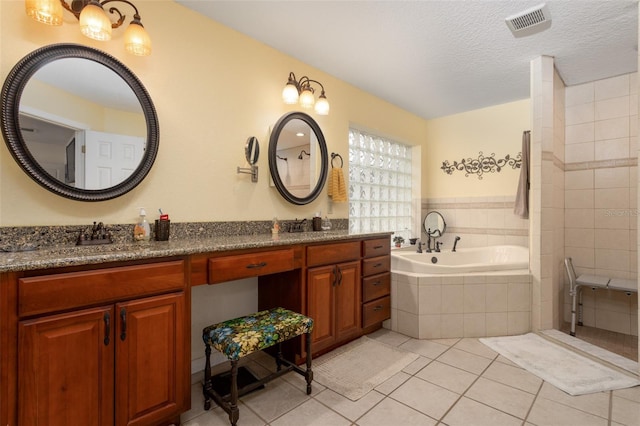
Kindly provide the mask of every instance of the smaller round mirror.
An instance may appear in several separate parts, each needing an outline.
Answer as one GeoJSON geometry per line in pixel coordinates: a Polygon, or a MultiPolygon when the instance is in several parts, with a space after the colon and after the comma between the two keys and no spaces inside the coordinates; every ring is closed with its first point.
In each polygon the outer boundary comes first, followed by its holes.
{"type": "Polygon", "coordinates": [[[446,229],[446,224],[443,217],[438,211],[433,211],[428,213],[425,217],[423,224],[424,231],[433,238],[437,238],[442,236],[446,229]]]}
{"type": "Polygon", "coordinates": [[[257,163],[259,156],[260,151],[259,148],[259,140],[255,137],[249,137],[246,143],[245,148],[245,156],[248,163],[253,166],[257,163]]]}

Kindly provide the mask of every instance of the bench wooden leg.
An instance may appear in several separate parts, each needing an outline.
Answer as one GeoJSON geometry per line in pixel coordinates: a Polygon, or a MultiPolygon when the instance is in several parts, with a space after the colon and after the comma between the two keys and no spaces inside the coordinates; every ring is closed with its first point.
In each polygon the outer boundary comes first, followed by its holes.
{"type": "Polygon", "coordinates": [[[204,410],[207,411],[211,408],[211,401],[210,394],[212,390],[211,377],[211,370],[210,361],[211,349],[210,345],[206,344],[205,352],[206,358],[204,373],[204,380],[203,393],[205,401],[204,404],[204,410]]]}
{"type": "Polygon", "coordinates": [[[306,390],[307,395],[310,395],[312,390],[312,385],[313,378],[312,365],[311,342],[311,333],[306,333],[305,340],[306,338],[306,370],[305,377],[307,385],[306,390]]]}
{"type": "Polygon", "coordinates": [[[231,367],[231,387],[230,391],[229,412],[229,419],[232,426],[236,426],[237,422],[239,418],[238,399],[237,374],[238,376],[238,362],[239,361],[235,360],[230,361],[231,367]]]}
{"type": "Polygon", "coordinates": [[[278,346],[276,358],[276,371],[281,371],[282,365],[282,356],[281,343],[278,343],[278,346]]]}

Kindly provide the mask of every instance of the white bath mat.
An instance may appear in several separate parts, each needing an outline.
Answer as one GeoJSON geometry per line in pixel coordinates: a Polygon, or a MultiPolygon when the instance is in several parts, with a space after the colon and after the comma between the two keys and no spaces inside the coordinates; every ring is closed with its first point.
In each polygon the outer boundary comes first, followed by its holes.
{"type": "Polygon", "coordinates": [[[518,365],[572,396],[626,388],[640,385],[640,380],[631,377],[549,341],[533,333],[523,335],[478,339],[483,343],[518,365]]]}
{"type": "Polygon", "coordinates": [[[419,355],[363,336],[359,339],[341,347],[313,361],[314,380],[351,400],[356,401],[418,358],[419,355]]]}

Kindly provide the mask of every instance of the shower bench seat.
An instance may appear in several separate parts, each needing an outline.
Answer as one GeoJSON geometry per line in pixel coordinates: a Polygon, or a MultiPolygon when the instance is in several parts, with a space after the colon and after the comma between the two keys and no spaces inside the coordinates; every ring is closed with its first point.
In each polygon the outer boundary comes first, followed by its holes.
{"type": "Polygon", "coordinates": [[[598,288],[624,292],[628,295],[638,292],[638,286],[637,281],[628,279],[612,278],[604,276],[584,274],[576,277],[571,258],[567,257],[565,260],[565,266],[570,283],[570,295],[572,298],[571,323],[570,335],[575,337],[576,315],[577,313],[577,324],[582,326],[582,287],[588,287],[594,290],[598,288]],[[578,309],[576,311],[576,304],[578,309]]]}

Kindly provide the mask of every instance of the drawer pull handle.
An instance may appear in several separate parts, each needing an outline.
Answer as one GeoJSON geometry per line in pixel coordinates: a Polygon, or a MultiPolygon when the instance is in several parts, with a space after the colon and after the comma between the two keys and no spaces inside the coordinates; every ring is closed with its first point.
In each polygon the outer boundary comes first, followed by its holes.
{"type": "Polygon", "coordinates": [[[383,247],[382,245],[379,245],[372,247],[377,250],[383,248],[383,247]]]}
{"type": "Polygon", "coordinates": [[[336,264],[333,271],[334,277],[333,281],[332,286],[338,286],[342,284],[342,273],[340,268],[336,264]]]}
{"type": "Polygon", "coordinates": [[[375,312],[380,311],[384,308],[380,305],[377,305],[377,306],[373,308],[374,313],[375,312]]]}
{"type": "Polygon", "coordinates": [[[127,329],[126,320],[126,309],[122,308],[120,312],[120,316],[121,320],[122,328],[120,336],[121,341],[124,341],[126,338],[126,327],[127,329]]]}
{"type": "Polygon", "coordinates": [[[103,319],[105,324],[105,336],[103,341],[105,346],[108,346],[110,342],[110,316],[109,312],[105,312],[103,319]]]}
{"type": "Polygon", "coordinates": [[[382,263],[378,263],[374,265],[375,268],[383,266],[383,265],[382,263]]]}
{"type": "Polygon", "coordinates": [[[245,267],[248,269],[257,269],[265,267],[268,264],[265,262],[259,262],[261,263],[250,264],[245,267]]]}
{"type": "Polygon", "coordinates": [[[378,286],[382,284],[383,283],[379,280],[372,283],[373,286],[378,286]]]}

